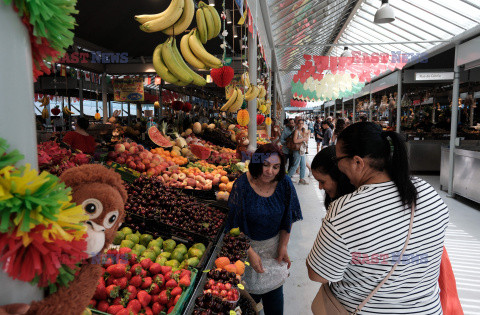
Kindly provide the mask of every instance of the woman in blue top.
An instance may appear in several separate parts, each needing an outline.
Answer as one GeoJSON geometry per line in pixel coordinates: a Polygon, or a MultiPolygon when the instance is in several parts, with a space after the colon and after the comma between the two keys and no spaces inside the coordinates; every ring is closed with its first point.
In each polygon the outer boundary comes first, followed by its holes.
{"type": "Polygon", "coordinates": [[[287,250],[292,224],[302,218],[300,206],[296,191],[289,177],[285,175],[285,158],[281,150],[273,144],[267,144],[260,147],[253,155],[247,172],[238,178],[233,186],[228,203],[230,211],[227,226],[227,230],[238,226],[251,240],[251,246],[248,250],[248,259],[252,268],[247,268],[244,277],[248,289],[257,304],[262,299],[265,314],[283,314],[283,284],[288,276],[288,270],[291,264],[287,250]]]}

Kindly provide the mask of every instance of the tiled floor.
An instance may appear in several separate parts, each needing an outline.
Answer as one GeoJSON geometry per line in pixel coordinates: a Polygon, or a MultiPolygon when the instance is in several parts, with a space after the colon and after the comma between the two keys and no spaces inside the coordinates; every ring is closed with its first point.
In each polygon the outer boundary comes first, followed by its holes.
{"type": "MultiPolygon", "coordinates": [[[[450,213],[450,224],[447,232],[445,244],[455,273],[459,295],[465,315],[476,315],[480,313],[480,206],[475,204],[446,197],[446,193],[439,191],[439,176],[420,176],[435,187],[449,207],[450,213]]],[[[316,182],[313,177],[308,179],[310,186],[295,185],[300,199],[304,220],[294,224],[289,245],[289,254],[292,260],[291,275],[284,286],[285,298],[285,315],[303,315],[311,314],[310,307],[312,301],[320,285],[312,282],[308,279],[305,261],[320,227],[321,221],[325,214],[325,209],[323,205],[323,191],[319,190],[316,182]]],[[[311,162],[315,154],[315,144],[312,139],[309,146],[310,150],[307,161],[311,162]]],[[[298,177],[294,177],[294,181],[298,181],[298,177]]]]}

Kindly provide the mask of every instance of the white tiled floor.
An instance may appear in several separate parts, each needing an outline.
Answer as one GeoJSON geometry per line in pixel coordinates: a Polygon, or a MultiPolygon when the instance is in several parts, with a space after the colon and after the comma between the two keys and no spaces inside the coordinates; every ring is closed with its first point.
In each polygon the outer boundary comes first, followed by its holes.
{"type": "MultiPolygon", "coordinates": [[[[445,244],[451,261],[456,278],[458,291],[465,315],[476,315],[480,313],[480,206],[459,200],[446,197],[446,193],[439,191],[439,176],[420,176],[435,187],[449,207],[450,213],[450,224],[447,232],[445,244]]],[[[289,254],[292,260],[291,274],[284,287],[285,299],[285,315],[303,315],[311,314],[310,307],[312,301],[320,285],[312,282],[308,279],[305,261],[320,227],[321,221],[325,214],[325,209],[323,205],[323,191],[319,190],[316,182],[313,177],[308,179],[310,186],[295,185],[300,199],[304,220],[294,224],[289,245],[289,254]]],[[[315,154],[316,144],[310,139],[309,147],[310,153],[306,161],[311,162],[315,154]]],[[[294,177],[294,182],[299,179],[294,177]]]]}

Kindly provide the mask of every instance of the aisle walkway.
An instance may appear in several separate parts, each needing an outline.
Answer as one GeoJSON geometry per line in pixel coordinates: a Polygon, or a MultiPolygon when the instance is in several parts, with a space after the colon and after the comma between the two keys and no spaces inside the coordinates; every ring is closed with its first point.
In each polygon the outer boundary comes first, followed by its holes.
{"type": "MultiPolygon", "coordinates": [[[[480,206],[476,205],[470,206],[455,199],[447,198],[444,192],[440,191],[440,195],[447,204],[450,211],[450,222],[445,243],[453,266],[460,298],[465,315],[475,315],[480,314],[480,253],[480,206]]],[[[295,185],[300,199],[304,220],[295,224],[292,229],[291,240],[289,246],[289,252],[292,262],[291,275],[284,286],[285,298],[285,315],[302,315],[311,314],[310,308],[311,302],[316,294],[320,285],[312,282],[308,278],[305,261],[321,225],[321,220],[325,215],[325,209],[323,205],[323,191],[319,190],[315,178],[307,178],[311,185],[295,185]]],[[[439,191],[439,176],[420,176],[431,184],[439,191]]],[[[310,163],[315,155],[316,145],[313,140],[310,140],[309,147],[310,154],[306,160],[310,163]]],[[[298,176],[294,176],[293,180],[298,182],[298,176]]]]}

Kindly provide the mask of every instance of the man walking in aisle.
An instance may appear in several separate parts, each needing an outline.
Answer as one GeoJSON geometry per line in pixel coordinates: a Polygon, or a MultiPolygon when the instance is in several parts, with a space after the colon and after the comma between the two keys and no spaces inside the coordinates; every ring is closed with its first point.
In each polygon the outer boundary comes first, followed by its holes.
{"type": "Polygon", "coordinates": [[[317,144],[317,153],[320,151],[323,138],[323,132],[321,124],[321,120],[319,116],[317,116],[316,119],[316,121],[314,125],[314,130],[313,135],[314,133],[314,138],[317,144]]]}
{"type": "Polygon", "coordinates": [[[322,148],[329,146],[333,133],[327,120],[322,122],[323,133],[322,148]]]}
{"type": "Polygon", "coordinates": [[[282,146],[282,150],[286,158],[286,165],[288,165],[287,170],[292,166],[294,165],[293,156],[293,152],[290,151],[286,144],[286,141],[289,136],[294,132],[295,128],[295,124],[294,119],[289,118],[291,119],[286,119],[284,122],[285,126],[280,138],[280,143],[282,146]]]}

